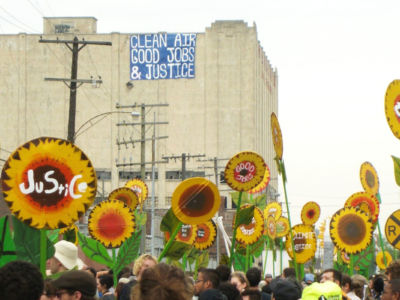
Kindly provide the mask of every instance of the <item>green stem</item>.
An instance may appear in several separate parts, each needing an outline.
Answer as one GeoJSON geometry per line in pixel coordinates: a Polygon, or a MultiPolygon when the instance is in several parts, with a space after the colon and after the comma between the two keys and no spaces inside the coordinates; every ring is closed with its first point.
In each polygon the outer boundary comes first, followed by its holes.
{"type": "Polygon", "coordinates": [[[158,263],[159,262],[162,260],[174,241],[176,236],[181,228],[183,224],[180,220],[177,226],[171,236],[165,247],[160,255],[158,259],[158,263]]]}
{"type": "Polygon", "coordinates": [[[234,260],[234,251],[235,247],[236,235],[238,224],[238,214],[239,214],[242,197],[242,191],[240,191],[239,194],[237,206],[236,211],[235,221],[233,231],[232,242],[230,256],[230,262],[229,264],[230,268],[233,264],[234,260]]]}
{"type": "Polygon", "coordinates": [[[280,238],[280,274],[282,274],[283,270],[283,245],[282,238],[280,238]]]}
{"type": "MultiPolygon", "coordinates": [[[[379,218],[377,221],[378,232],[379,234],[379,238],[382,254],[383,252],[383,258],[385,266],[386,269],[387,267],[387,262],[385,253],[385,249],[383,240],[380,226],[379,222],[379,218]]],[[[378,192],[376,196],[377,196],[379,203],[381,203],[380,193],[378,192]]]]}
{"type": "Polygon", "coordinates": [[[349,273],[350,278],[353,274],[354,262],[354,258],[353,254],[350,254],[350,260],[349,273]]]}
{"type": "Polygon", "coordinates": [[[46,269],[47,251],[47,238],[46,229],[40,229],[40,270],[44,278],[46,275],[46,269]]]}
{"type": "MultiPolygon", "coordinates": [[[[114,268],[116,265],[116,249],[114,248],[112,248],[112,257],[114,268]]],[[[113,269],[113,278],[114,286],[115,288],[118,282],[117,283],[118,278],[117,280],[117,275],[115,271],[115,269],[113,269]]]]}
{"type": "Polygon", "coordinates": [[[187,259],[187,252],[185,252],[182,259],[183,271],[186,271],[187,259]]]}
{"type": "Polygon", "coordinates": [[[266,244],[264,242],[264,246],[265,256],[263,267],[263,276],[265,276],[266,267],[267,263],[268,252],[269,244],[269,238],[267,235],[267,239],[266,244]],[[266,248],[265,246],[266,245],[266,248]]]}
{"type": "Polygon", "coordinates": [[[301,281],[301,278],[299,278],[299,272],[297,266],[296,257],[296,253],[294,245],[293,234],[291,222],[290,212],[289,207],[287,194],[286,185],[286,173],[284,164],[283,160],[279,160],[279,162],[282,174],[283,184],[285,199],[286,206],[289,224],[291,241],[291,245],[292,249],[294,266],[296,274],[296,278],[301,281]]]}
{"type": "Polygon", "coordinates": [[[245,268],[245,272],[247,272],[249,265],[249,252],[250,252],[249,250],[250,246],[248,245],[246,245],[246,261],[245,268]]]}

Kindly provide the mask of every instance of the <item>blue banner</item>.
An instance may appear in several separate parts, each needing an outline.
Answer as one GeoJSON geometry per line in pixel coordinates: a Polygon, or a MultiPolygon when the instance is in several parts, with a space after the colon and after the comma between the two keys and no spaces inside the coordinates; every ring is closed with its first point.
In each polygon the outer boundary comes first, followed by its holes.
{"type": "Polygon", "coordinates": [[[196,33],[180,33],[174,34],[158,33],[156,34],[139,34],[130,36],[130,76],[131,80],[147,80],[168,79],[191,78],[195,78],[195,57],[196,33]]]}

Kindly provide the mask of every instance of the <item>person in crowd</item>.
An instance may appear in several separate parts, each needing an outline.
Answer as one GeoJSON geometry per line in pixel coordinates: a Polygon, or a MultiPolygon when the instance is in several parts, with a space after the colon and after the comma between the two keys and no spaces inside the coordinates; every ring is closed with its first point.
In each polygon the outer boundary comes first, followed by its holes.
{"type": "Polygon", "coordinates": [[[383,276],[379,275],[375,275],[372,279],[372,284],[371,291],[372,297],[376,300],[380,300],[384,289],[384,280],[383,276]]]}
{"type": "MultiPolygon", "coordinates": [[[[333,269],[327,269],[323,271],[320,276],[320,283],[324,283],[328,281],[333,282],[339,286],[341,288],[342,277],[342,273],[340,271],[333,269]]],[[[342,298],[343,300],[347,300],[348,299],[345,292],[342,289],[342,298]]]]}
{"type": "Polygon", "coordinates": [[[52,283],[56,290],[57,299],[64,300],[94,300],[96,293],[96,281],[94,277],[86,271],[80,270],[72,270],[65,272],[61,275],[55,280],[52,283]]]}
{"type": "Polygon", "coordinates": [[[115,297],[113,292],[109,290],[113,287],[113,275],[109,274],[102,274],[104,275],[100,275],[97,279],[97,290],[101,293],[102,297],[99,299],[104,300],[115,300],[115,297]]]}
{"type": "Polygon", "coordinates": [[[44,280],[44,290],[40,300],[57,300],[56,294],[56,290],[53,285],[52,283],[52,279],[48,278],[44,280]]]}
{"type": "Polygon", "coordinates": [[[290,267],[283,269],[282,274],[282,278],[286,279],[291,278],[296,278],[296,273],[294,268],[290,267]]]}
{"type": "Polygon", "coordinates": [[[395,260],[391,262],[387,268],[385,273],[387,276],[389,281],[390,280],[400,278],[400,260],[395,260]]]}
{"type": "Polygon", "coordinates": [[[359,274],[356,274],[351,277],[351,291],[347,294],[348,298],[352,300],[365,299],[364,295],[366,297],[368,292],[367,287],[367,279],[363,276],[359,274]]]}
{"type": "Polygon", "coordinates": [[[244,273],[240,271],[235,271],[237,272],[233,272],[230,277],[230,283],[236,286],[236,287],[240,293],[247,287],[249,286],[249,283],[244,273]]]}
{"type": "Polygon", "coordinates": [[[199,299],[218,298],[224,299],[223,295],[218,289],[220,281],[219,276],[216,270],[204,268],[200,268],[198,271],[197,278],[194,284],[194,295],[199,297],[199,299]],[[203,295],[203,293],[206,291],[208,292],[203,295]],[[208,290],[213,290],[209,291],[208,290]]]}
{"type": "Polygon", "coordinates": [[[264,292],[262,292],[261,291],[259,287],[259,284],[261,280],[261,271],[260,269],[256,267],[251,267],[246,273],[246,277],[249,283],[249,287],[248,288],[259,291],[261,292],[261,299],[264,300],[270,300],[270,295],[264,292]]]}
{"type": "Polygon", "coordinates": [[[42,275],[36,266],[28,262],[16,260],[8,263],[0,268],[0,299],[15,300],[39,300],[44,290],[44,284],[42,275]]]}
{"type": "Polygon", "coordinates": [[[78,257],[78,250],[77,246],[73,243],[68,241],[62,240],[54,244],[55,252],[54,256],[49,259],[48,262],[50,273],[52,275],[64,272],[68,270],[77,269],[84,264],[82,262],[78,257]]]}
{"type": "Polygon", "coordinates": [[[395,278],[388,281],[385,284],[383,293],[381,297],[381,300],[399,300],[400,298],[400,280],[399,278],[395,278]]]}
{"type": "Polygon", "coordinates": [[[242,293],[242,299],[245,300],[261,300],[261,292],[257,289],[247,287],[242,293]]]}
{"type": "Polygon", "coordinates": [[[337,284],[330,280],[328,280],[323,283],[315,282],[312,284],[304,288],[301,297],[302,300],[323,300],[332,299],[338,300],[342,299],[342,291],[341,287],[337,284]]]}
{"type": "Polygon", "coordinates": [[[228,282],[231,274],[231,270],[229,266],[225,265],[219,265],[216,269],[217,272],[219,276],[221,284],[223,282],[228,282]]]}
{"type": "Polygon", "coordinates": [[[347,296],[349,300],[360,300],[354,293],[354,292],[352,289],[352,284],[351,286],[352,280],[350,276],[346,274],[342,274],[341,285],[342,290],[347,296]],[[350,296],[349,294],[350,292],[350,296]]]}
{"type": "Polygon", "coordinates": [[[306,273],[304,277],[304,286],[306,286],[310,285],[314,282],[315,278],[314,274],[310,273],[306,273]]]}
{"type": "Polygon", "coordinates": [[[297,300],[301,298],[301,289],[293,280],[289,279],[283,279],[279,278],[272,281],[271,282],[271,286],[272,294],[271,296],[272,300],[297,300]]]}
{"type": "Polygon", "coordinates": [[[86,268],[85,266],[82,270],[86,271],[90,274],[92,274],[94,278],[96,278],[97,272],[95,269],[96,268],[86,266],[86,268]]]}
{"type": "Polygon", "coordinates": [[[221,282],[218,288],[221,292],[223,294],[227,297],[227,300],[242,300],[240,292],[238,290],[235,285],[234,285],[229,282],[221,282]]]}
{"type": "Polygon", "coordinates": [[[174,266],[163,263],[160,263],[152,267],[143,270],[141,277],[137,284],[132,288],[131,300],[191,300],[193,296],[193,285],[190,279],[186,276],[182,270],[174,266]]]}

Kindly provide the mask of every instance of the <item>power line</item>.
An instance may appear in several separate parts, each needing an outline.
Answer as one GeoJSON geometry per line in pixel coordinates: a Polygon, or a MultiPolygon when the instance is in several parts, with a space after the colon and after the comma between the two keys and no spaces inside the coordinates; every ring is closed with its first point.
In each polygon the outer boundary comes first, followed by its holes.
{"type": "Polygon", "coordinates": [[[39,34],[39,31],[32,27],[24,23],[18,19],[1,6],[0,5],[0,9],[1,9],[9,16],[13,19],[27,28],[28,28],[34,31],[34,32],[38,32],[39,34]]]}

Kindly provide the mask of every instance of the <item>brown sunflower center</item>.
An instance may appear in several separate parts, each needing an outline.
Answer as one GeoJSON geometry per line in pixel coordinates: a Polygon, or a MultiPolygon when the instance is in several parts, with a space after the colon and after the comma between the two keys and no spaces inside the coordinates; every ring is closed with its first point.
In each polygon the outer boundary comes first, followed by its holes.
{"type": "Polygon", "coordinates": [[[213,205],[213,193],[210,187],[206,185],[198,184],[193,184],[185,189],[182,194],[179,200],[179,206],[182,212],[186,215],[193,217],[198,217],[206,214],[212,209],[213,205]]]}
{"type": "Polygon", "coordinates": [[[316,214],[314,209],[309,209],[306,214],[308,219],[313,219],[315,215],[316,214]]]}
{"type": "Polygon", "coordinates": [[[98,222],[98,229],[100,234],[106,238],[112,240],[120,237],[123,235],[126,224],[126,223],[123,217],[119,214],[116,212],[110,211],[101,216],[98,222]]]}
{"type": "Polygon", "coordinates": [[[126,194],[124,194],[120,193],[122,194],[117,194],[115,197],[115,199],[121,201],[127,205],[127,206],[131,206],[132,202],[132,200],[130,196],[126,194]]]}
{"type": "Polygon", "coordinates": [[[369,187],[372,188],[375,186],[375,177],[373,173],[369,170],[366,171],[365,179],[366,177],[366,182],[369,187]]]}
{"type": "Polygon", "coordinates": [[[356,215],[352,214],[342,216],[339,220],[338,229],[338,234],[343,243],[349,245],[356,245],[360,243],[365,238],[366,234],[366,227],[364,222],[362,218],[356,215]]]}

